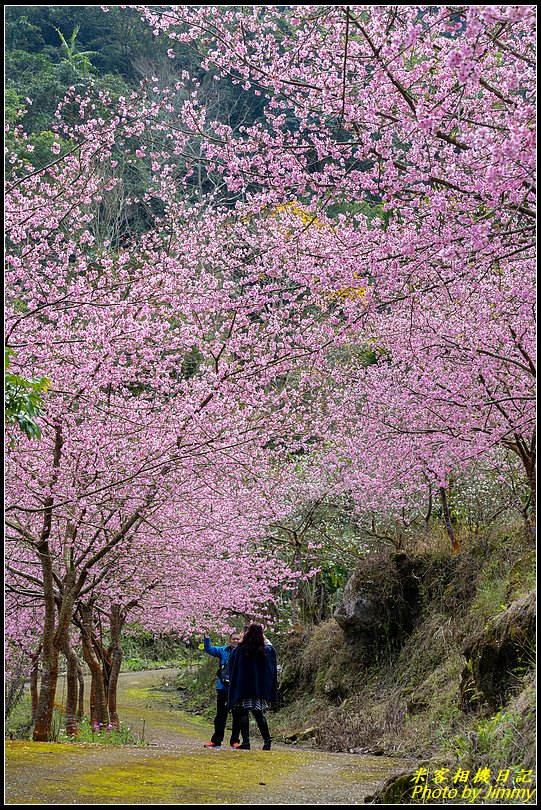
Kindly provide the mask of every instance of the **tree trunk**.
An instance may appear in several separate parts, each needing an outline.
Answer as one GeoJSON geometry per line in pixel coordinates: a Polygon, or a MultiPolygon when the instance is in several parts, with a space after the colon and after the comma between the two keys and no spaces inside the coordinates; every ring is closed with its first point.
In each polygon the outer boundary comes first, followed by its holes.
{"type": "MultiPolygon", "coordinates": [[[[58,673],[59,650],[55,643],[55,622],[56,618],[55,587],[52,556],[48,541],[51,533],[54,499],[50,494],[44,502],[43,525],[37,551],[42,571],[44,606],[44,619],[42,641],[42,679],[36,708],[33,741],[46,742],[50,740],[58,673]]],[[[57,481],[63,443],[61,422],[55,424],[55,441],[51,485],[57,481]]]]}
{"type": "Polygon", "coordinates": [[[35,714],[33,740],[39,742],[48,742],[51,738],[51,731],[58,674],[58,664],[59,654],[44,633],[44,650],[42,658],[42,677],[35,714]]]}
{"type": "Polygon", "coordinates": [[[78,732],[77,723],[78,680],[77,672],[79,665],[76,653],[69,643],[64,647],[63,652],[66,659],[67,671],[67,692],[65,710],[65,723],[66,733],[71,736],[75,736],[78,732]]]}
{"type": "Polygon", "coordinates": [[[83,720],[84,716],[84,693],[85,689],[83,672],[79,661],[77,661],[77,670],[78,692],[78,704],[77,713],[76,717],[79,722],[83,720]]]}
{"type": "MultiPolygon", "coordinates": [[[[92,646],[96,660],[100,663],[103,686],[103,691],[108,705],[109,697],[111,663],[108,650],[105,649],[103,642],[103,634],[100,623],[99,630],[99,637],[94,629],[92,633],[92,646]]],[[[94,706],[96,705],[94,695],[94,706]]]]}
{"type": "Polygon", "coordinates": [[[107,726],[109,722],[107,703],[107,697],[105,689],[101,662],[96,654],[93,642],[93,604],[80,604],[82,619],[82,644],[83,656],[91,671],[91,688],[90,697],[91,721],[93,725],[107,726]]]}
{"type": "Polygon", "coordinates": [[[54,643],[55,631],[55,605],[51,555],[47,541],[40,546],[39,553],[42,566],[44,587],[44,603],[45,611],[42,641],[42,674],[40,687],[35,708],[35,718],[33,736],[33,740],[39,742],[48,742],[51,738],[51,730],[59,666],[59,652],[54,643]]]}
{"type": "Polygon", "coordinates": [[[526,525],[533,541],[535,542],[536,534],[535,518],[536,512],[536,432],[534,429],[529,446],[523,438],[515,433],[515,441],[507,441],[503,443],[519,456],[523,464],[525,473],[530,490],[530,501],[524,511],[524,517],[526,525]]]}
{"type": "MultiPolygon", "coordinates": [[[[294,626],[300,626],[301,612],[301,606],[300,602],[301,594],[302,582],[296,580],[292,590],[291,603],[291,619],[294,626]]],[[[293,564],[296,571],[302,571],[302,564],[301,543],[298,538],[296,532],[292,532],[294,547],[294,560],[293,564]]]]}
{"type": "Polygon", "coordinates": [[[444,518],[445,526],[453,548],[453,553],[456,554],[460,551],[460,543],[454,531],[451,518],[445,487],[440,487],[439,489],[444,518]]]}
{"type": "Polygon", "coordinates": [[[32,659],[32,667],[30,673],[29,679],[32,713],[32,721],[34,724],[36,719],[39,699],[39,666],[41,651],[41,643],[32,659]]]}
{"type": "Polygon", "coordinates": [[[89,695],[89,706],[90,722],[93,727],[96,725],[97,721],[95,702],[95,697],[94,684],[92,678],[91,681],[89,695]]]}
{"type": "Polygon", "coordinates": [[[322,574],[318,573],[315,580],[316,584],[317,606],[317,620],[319,624],[324,621],[327,615],[328,595],[324,580],[322,574]]]}
{"type": "Polygon", "coordinates": [[[120,725],[117,710],[117,688],[123,655],[120,643],[121,633],[125,618],[122,613],[120,604],[114,604],[111,606],[110,619],[110,625],[111,641],[109,649],[109,656],[111,663],[108,694],[108,705],[110,721],[117,729],[120,725]]]}
{"type": "MultiPolygon", "coordinates": [[[[64,578],[62,591],[63,597],[60,601],[58,623],[54,641],[55,647],[62,652],[66,660],[67,670],[67,692],[65,710],[65,726],[67,734],[73,736],[77,734],[77,674],[78,660],[70,640],[70,629],[73,618],[75,597],[78,591],[75,581],[75,569],[73,559],[73,546],[69,543],[64,550],[64,556],[66,571],[64,578]]],[[[68,522],[67,532],[68,538],[74,539],[74,529],[72,524],[68,522]]]]}
{"type": "Polygon", "coordinates": [[[424,518],[425,526],[425,532],[428,532],[430,524],[430,520],[432,515],[433,505],[433,497],[432,486],[429,481],[429,492],[428,497],[427,512],[424,518]]]}
{"type": "Polygon", "coordinates": [[[528,463],[525,463],[526,473],[531,493],[531,500],[529,506],[525,511],[525,522],[532,541],[535,543],[536,537],[536,456],[535,447],[532,442],[532,448],[528,458],[528,463]]]}

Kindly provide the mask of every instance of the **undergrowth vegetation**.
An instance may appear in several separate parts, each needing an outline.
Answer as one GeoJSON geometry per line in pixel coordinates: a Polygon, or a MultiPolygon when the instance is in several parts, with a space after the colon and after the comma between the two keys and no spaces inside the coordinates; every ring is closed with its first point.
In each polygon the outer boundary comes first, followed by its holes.
{"type": "MultiPolygon", "coordinates": [[[[77,735],[68,734],[64,726],[64,714],[62,708],[59,704],[53,711],[52,734],[52,742],[64,742],[95,743],[113,745],[142,744],[143,740],[137,739],[129,727],[121,724],[119,728],[115,728],[113,725],[103,726],[93,723],[86,717],[77,722],[77,735]]],[[[11,713],[5,728],[5,736],[10,739],[15,740],[29,739],[32,726],[32,716],[30,696],[24,693],[11,713]]]]}
{"type": "Polygon", "coordinates": [[[173,634],[156,635],[142,628],[138,625],[134,624],[128,627],[128,632],[121,640],[123,654],[122,671],[139,671],[180,666],[190,661],[190,657],[193,652],[185,646],[187,645],[173,634]]]}
{"type": "Polygon", "coordinates": [[[460,687],[467,663],[463,652],[472,638],[486,630],[514,601],[531,591],[535,584],[535,555],[520,531],[493,531],[464,536],[460,553],[454,556],[440,545],[428,548],[426,540],[408,550],[420,581],[419,594],[420,607],[413,630],[397,645],[383,645],[375,654],[367,656],[366,639],[345,634],[333,617],[321,625],[293,633],[281,653],[286,663],[281,683],[288,703],[274,721],[283,737],[290,736],[293,728],[312,727],[315,745],[335,750],[410,755],[436,767],[487,768],[494,773],[508,769],[512,773],[535,767],[535,723],[533,666],[535,662],[534,650],[516,670],[504,704],[497,711],[479,696],[468,706],[460,687]]]}

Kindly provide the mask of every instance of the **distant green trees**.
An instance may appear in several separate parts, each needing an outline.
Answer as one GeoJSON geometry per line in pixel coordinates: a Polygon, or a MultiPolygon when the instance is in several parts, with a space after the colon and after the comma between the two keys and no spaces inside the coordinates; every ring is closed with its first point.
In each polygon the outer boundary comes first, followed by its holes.
{"type": "Polygon", "coordinates": [[[6,91],[17,94],[22,103],[28,98],[24,129],[36,134],[49,129],[57,106],[71,85],[83,90],[92,82],[116,95],[126,94],[140,79],[136,64],[138,58],[149,57],[156,62],[168,60],[164,44],[156,42],[147,24],[140,21],[136,14],[128,14],[117,7],[111,7],[107,15],[97,6],[11,6],[6,8],[5,21],[5,38],[6,46],[5,63],[6,91]]]}
{"type": "Polygon", "coordinates": [[[18,425],[21,431],[29,438],[41,438],[41,429],[37,419],[42,414],[43,402],[43,396],[51,386],[51,381],[46,377],[26,378],[19,374],[13,373],[10,369],[10,357],[14,356],[11,349],[5,347],[5,426],[18,425]]]}

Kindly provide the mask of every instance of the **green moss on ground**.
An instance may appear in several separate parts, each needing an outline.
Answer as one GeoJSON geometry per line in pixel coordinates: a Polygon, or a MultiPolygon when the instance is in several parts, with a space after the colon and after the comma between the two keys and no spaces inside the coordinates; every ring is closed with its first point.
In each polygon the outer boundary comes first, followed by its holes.
{"type": "Polygon", "coordinates": [[[6,763],[12,765],[20,765],[28,768],[35,764],[42,764],[46,758],[57,760],[69,757],[80,756],[85,748],[85,744],[64,743],[43,743],[19,740],[5,742],[6,763]]]}
{"type": "Polygon", "coordinates": [[[32,782],[32,792],[43,796],[44,804],[49,793],[70,795],[71,803],[148,804],[191,803],[195,804],[242,803],[243,794],[264,786],[279,786],[304,763],[309,755],[303,755],[299,752],[225,751],[206,751],[178,756],[166,756],[138,758],[127,764],[92,767],[86,757],[88,747],[78,744],[9,743],[7,755],[8,765],[18,765],[26,769],[35,765],[53,767],[54,785],[44,770],[32,782]],[[73,772],[65,773],[58,765],[60,759],[80,756],[80,770],[75,777],[73,772]]]}
{"type": "Polygon", "coordinates": [[[139,800],[151,803],[169,803],[180,800],[185,803],[217,803],[226,798],[231,803],[231,793],[241,796],[242,791],[252,789],[259,785],[280,782],[298,767],[298,758],[295,762],[290,754],[273,754],[271,759],[266,752],[251,752],[247,758],[244,752],[210,752],[208,756],[200,754],[171,758],[150,759],[123,767],[106,768],[84,775],[75,789],[80,797],[104,797],[116,803],[133,803],[139,800]]]}
{"type": "Polygon", "coordinates": [[[148,736],[149,729],[156,727],[173,731],[181,735],[185,733],[203,740],[209,733],[209,725],[206,719],[178,709],[176,705],[172,705],[169,693],[153,687],[123,687],[119,701],[124,713],[133,716],[135,711],[137,715],[137,723],[132,722],[132,726],[136,726],[138,735],[142,736],[143,722],[145,726],[145,736],[148,736]]]}

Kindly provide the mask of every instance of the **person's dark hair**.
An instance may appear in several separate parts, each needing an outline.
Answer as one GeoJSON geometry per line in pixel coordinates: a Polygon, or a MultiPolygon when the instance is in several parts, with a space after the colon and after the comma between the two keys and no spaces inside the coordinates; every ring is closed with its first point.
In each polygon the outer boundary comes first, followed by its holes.
{"type": "Polygon", "coordinates": [[[253,623],[249,625],[245,631],[242,639],[238,646],[240,648],[248,655],[253,657],[258,656],[263,656],[266,654],[266,650],[263,629],[261,625],[253,623]]]}

